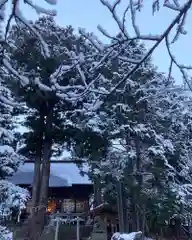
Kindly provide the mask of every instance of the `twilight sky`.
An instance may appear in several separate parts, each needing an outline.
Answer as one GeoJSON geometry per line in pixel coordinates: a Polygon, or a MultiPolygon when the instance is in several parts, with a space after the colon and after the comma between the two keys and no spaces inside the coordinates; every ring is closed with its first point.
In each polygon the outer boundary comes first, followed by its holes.
{"type": "MultiPolygon", "coordinates": [[[[97,29],[97,25],[100,24],[104,28],[110,33],[114,35],[118,32],[118,30],[115,22],[108,11],[100,2],[100,0],[57,0],[58,2],[56,6],[50,6],[42,1],[33,0],[33,1],[46,8],[53,8],[57,10],[56,22],[62,26],[71,25],[76,29],[80,27],[85,28],[88,32],[93,32],[100,37],[103,41],[107,40],[100,34],[97,29]]],[[[160,12],[156,13],[155,16],[152,16],[151,1],[147,1],[150,3],[144,3],[146,4],[142,12],[138,15],[137,22],[140,27],[140,31],[145,34],[159,34],[162,32],[175,16],[175,12],[164,8],[161,8],[160,12]]],[[[192,38],[192,28],[188,26],[192,21],[192,14],[189,14],[186,24],[188,33],[186,36],[181,36],[177,43],[174,44],[173,51],[179,62],[185,64],[189,65],[191,63],[192,49],[190,46],[190,42],[192,38]]],[[[167,54],[163,43],[158,48],[153,55],[154,64],[157,65],[160,71],[167,72],[168,70],[170,60],[167,54]]],[[[38,18],[38,16],[35,11],[28,7],[22,5],[23,15],[29,19],[34,20],[38,18]]],[[[181,76],[178,70],[174,68],[174,76],[178,83],[182,82],[181,76]]],[[[124,10],[126,5],[125,4],[129,0],[122,0],[122,3],[119,8],[119,17],[124,10]]],[[[128,31],[132,33],[130,18],[128,16],[127,21],[127,27],[128,31]]],[[[148,48],[151,45],[147,44],[148,48]]]]}

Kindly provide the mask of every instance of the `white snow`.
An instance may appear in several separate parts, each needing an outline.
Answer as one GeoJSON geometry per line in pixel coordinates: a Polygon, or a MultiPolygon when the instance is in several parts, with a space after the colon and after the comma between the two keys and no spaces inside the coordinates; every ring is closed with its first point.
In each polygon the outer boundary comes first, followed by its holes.
{"type": "Polygon", "coordinates": [[[139,236],[137,237],[142,236],[142,232],[140,230],[139,232],[125,233],[120,233],[118,232],[114,233],[111,239],[112,240],[135,240],[136,235],[137,236],[139,236]]]}
{"type": "Polygon", "coordinates": [[[0,183],[0,195],[3,199],[4,197],[3,201],[0,201],[0,218],[3,218],[11,215],[13,209],[21,210],[25,208],[25,204],[29,196],[27,190],[21,188],[15,185],[10,182],[5,180],[1,180],[0,183]]]}
{"type": "Polygon", "coordinates": [[[13,148],[7,145],[0,145],[0,154],[13,154],[14,152],[13,148]]]}
{"type": "Polygon", "coordinates": [[[0,239],[3,240],[12,240],[13,238],[13,233],[9,231],[6,227],[0,225],[0,239]]]}
{"type": "Polygon", "coordinates": [[[29,81],[27,77],[23,76],[22,76],[14,69],[13,68],[7,60],[7,59],[4,58],[2,62],[3,62],[4,66],[14,75],[20,80],[21,84],[21,85],[25,86],[29,84],[29,81]]]}
{"type": "Polygon", "coordinates": [[[4,240],[12,240],[13,238],[13,233],[11,232],[9,232],[5,234],[4,235],[3,237],[6,239],[4,240]]]}
{"type": "Polygon", "coordinates": [[[61,161],[64,160],[69,161],[71,158],[71,153],[69,151],[65,150],[63,150],[61,154],[58,156],[53,156],[52,155],[51,160],[61,161]]]}
{"type": "Polygon", "coordinates": [[[25,0],[25,3],[29,4],[32,8],[34,8],[37,13],[37,14],[41,14],[41,13],[52,16],[56,16],[57,12],[54,10],[49,10],[42,7],[36,4],[34,4],[32,0],[25,0]]]}
{"type": "Polygon", "coordinates": [[[34,82],[39,88],[41,90],[47,92],[45,91],[49,92],[52,92],[52,89],[46,85],[40,82],[41,81],[37,78],[35,78],[34,82]]]}
{"type": "Polygon", "coordinates": [[[40,41],[42,47],[43,53],[45,57],[49,57],[50,56],[50,52],[48,46],[45,42],[40,33],[37,31],[36,30],[33,26],[23,15],[21,9],[20,11],[18,4],[15,10],[15,13],[19,20],[23,23],[28,27],[30,31],[36,35],[40,41]]]}

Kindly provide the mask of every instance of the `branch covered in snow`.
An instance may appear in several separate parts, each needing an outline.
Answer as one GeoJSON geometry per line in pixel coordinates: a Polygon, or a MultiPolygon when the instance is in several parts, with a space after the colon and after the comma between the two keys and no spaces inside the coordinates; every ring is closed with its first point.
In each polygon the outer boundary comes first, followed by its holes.
{"type": "MultiPolygon", "coordinates": [[[[87,33],[81,29],[81,34],[99,51],[109,49],[111,53],[116,46],[120,46],[126,42],[128,43],[134,40],[141,40],[145,42],[152,42],[153,44],[151,48],[147,52],[141,56],[139,60],[135,61],[135,59],[129,59],[129,61],[133,63],[132,67],[114,87],[113,87],[104,101],[106,101],[111,94],[118,88],[119,88],[128,80],[130,76],[134,74],[139,67],[152,55],[155,50],[162,42],[166,43],[167,50],[170,57],[170,64],[168,78],[170,78],[172,73],[173,65],[179,68],[185,82],[191,91],[190,78],[187,73],[187,71],[192,69],[192,66],[186,66],[178,62],[172,53],[171,47],[178,40],[181,35],[186,35],[187,31],[184,29],[186,26],[186,19],[189,12],[192,4],[192,0],[180,1],[164,0],[162,7],[159,0],[152,1],[152,6],[153,14],[158,13],[156,12],[165,9],[175,12],[175,16],[173,20],[169,23],[163,32],[157,35],[145,34],[141,33],[140,28],[137,22],[137,13],[143,10],[145,6],[144,1],[138,0],[134,1],[130,0],[125,8],[123,13],[121,17],[119,17],[118,12],[118,7],[122,4],[122,0],[111,1],[105,0],[99,0],[102,4],[111,14],[117,26],[120,33],[120,38],[111,34],[103,27],[99,25],[98,30],[107,38],[113,42],[107,45],[100,44],[96,37],[87,33]],[[134,34],[132,35],[128,32],[126,22],[128,13],[130,17],[131,24],[134,34]],[[174,36],[170,43],[170,41],[167,40],[173,35],[174,36]]],[[[100,65],[105,64],[107,58],[112,57],[108,50],[106,54],[101,60],[100,65]]],[[[120,55],[121,53],[116,52],[120,55]]]]}
{"type": "MultiPolygon", "coordinates": [[[[24,4],[27,5],[32,8],[39,14],[44,14],[52,16],[56,16],[56,11],[52,10],[49,10],[44,8],[39,5],[35,4],[33,0],[10,0],[12,1],[6,0],[1,0],[0,5],[1,21],[5,21],[6,13],[7,8],[8,4],[11,4],[11,12],[5,25],[5,29],[1,33],[0,39],[1,43],[0,42],[1,52],[1,60],[4,67],[8,69],[12,74],[18,77],[18,79],[21,83],[21,85],[24,85],[29,84],[29,80],[25,77],[17,73],[13,67],[9,63],[6,51],[7,47],[7,38],[11,27],[12,21],[16,20],[15,21],[15,22],[24,24],[30,32],[38,38],[42,47],[42,51],[45,58],[49,57],[50,53],[47,45],[39,32],[35,29],[30,21],[31,20],[26,19],[22,11],[22,6],[20,5],[24,4]]],[[[50,4],[55,5],[57,1],[55,0],[45,0],[46,2],[50,4]]]]}
{"type": "Polygon", "coordinates": [[[100,62],[102,57],[89,42],[80,35],[74,33],[71,27],[64,28],[57,25],[52,17],[48,16],[49,17],[43,17],[32,24],[32,27],[38,31],[38,32],[47,43],[47,46],[50,51],[50,57],[46,59],[43,57],[38,38],[27,31],[28,28],[24,24],[14,25],[9,34],[9,38],[8,39],[11,46],[10,55],[10,59],[5,60],[4,58],[4,63],[13,75],[11,81],[19,79],[19,83],[21,83],[22,87],[32,89],[39,94],[43,95],[46,100],[51,94],[64,101],[70,102],[75,105],[80,102],[85,102],[84,108],[90,109],[100,96],[104,96],[108,94],[108,87],[104,84],[105,78],[103,73],[105,67],[101,66],[102,70],[100,72],[100,62]],[[34,64],[28,64],[29,59],[34,64]],[[9,60],[13,63],[9,65],[9,60]],[[14,66],[15,70],[10,67],[14,66]],[[25,35],[21,34],[25,31],[25,35]],[[36,60],[38,56],[39,61],[36,60]]]}
{"type": "Polygon", "coordinates": [[[0,240],[12,240],[13,238],[13,233],[5,227],[0,225],[0,240]]]}
{"type": "Polygon", "coordinates": [[[18,212],[21,210],[25,209],[27,200],[29,198],[29,194],[27,190],[21,188],[7,181],[1,179],[0,184],[0,219],[6,218],[15,212],[15,211],[18,212]]]}

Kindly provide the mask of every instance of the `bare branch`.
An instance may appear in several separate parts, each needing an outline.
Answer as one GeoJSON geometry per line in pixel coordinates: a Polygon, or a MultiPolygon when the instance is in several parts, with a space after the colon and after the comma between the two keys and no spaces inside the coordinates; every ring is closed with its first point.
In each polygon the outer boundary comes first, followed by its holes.
{"type": "MultiPolygon", "coordinates": [[[[169,35],[172,30],[180,21],[186,14],[190,8],[192,3],[192,0],[189,0],[183,7],[179,12],[175,18],[170,24],[164,32],[164,33],[161,34],[160,37],[153,46],[153,47],[149,49],[149,50],[138,63],[136,63],[134,67],[130,70],[122,80],[114,87],[104,101],[106,101],[110,95],[114,93],[118,87],[119,87],[129,79],[129,78],[151,55],[154,51],[160,44],[163,40],[166,40],[166,43],[169,35]]],[[[174,63],[179,67],[182,74],[185,80],[185,81],[189,82],[187,78],[186,73],[184,69],[191,69],[190,67],[182,66],[175,63],[175,59],[173,57],[172,62],[174,63]]],[[[105,4],[109,9],[111,12],[111,7],[109,6],[105,3],[105,4]]],[[[100,104],[97,106],[100,107],[102,106],[104,102],[100,104]]],[[[136,29],[136,34],[140,34],[137,31],[136,29]]],[[[138,36],[139,39],[142,39],[140,38],[142,37],[138,36]]],[[[103,2],[103,0],[102,0],[102,4],[103,2]]],[[[134,21],[136,20],[134,19],[133,19],[134,21]]]]}
{"type": "Polygon", "coordinates": [[[117,5],[121,2],[117,0],[112,6],[112,4],[108,4],[110,3],[106,0],[100,0],[103,5],[108,8],[108,9],[111,13],[117,24],[119,28],[123,34],[126,40],[127,38],[128,40],[129,36],[127,32],[124,28],[124,26],[122,22],[122,20],[121,22],[117,15],[116,10],[117,5]]]}
{"type": "Polygon", "coordinates": [[[179,64],[174,56],[171,51],[170,44],[168,38],[168,36],[166,36],[165,41],[166,41],[166,45],[168,53],[172,62],[173,65],[173,63],[177,66],[181,73],[183,77],[183,78],[187,85],[190,91],[192,91],[192,86],[190,85],[190,81],[187,73],[186,70],[192,70],[192,66],[186,66],[179,64]]]}
{"type": "Polygon", "coordinates": [[[184,29],[184,27],[187,15],[187,11],[186,13],[184,13],[181,19],[181,21],[178,25],[177,28],[176,33],[172,41],[172,44],[176,42],[178,39],[180,35],[181,34],[186,35],[187,33],[184,29]]]}
{"type": "MultiPolygon", "coordinates": [[[[5,52],[7,44],[7,38],[10,28],[12,19],[18,20],[28,27],[30,31],[32,31],[37,37],[40,41],[45,57],[49,57],[49,51],[47,45],[44,41],[40,34],[36,31],[28,21],[28,20],[23,17],[21,12],[19,9],[19,5],[20,1],[18,0],[12,0],[12,5],[11,14],[9,15],[5,29],[4,39],[1,43],[1,48],[2,46],[1,53],[2,62],[4,66],[4,67],[8,69],[14,76],[16,76],[22,85],[26,85],[29,84],[29,80],[25,77],[18,74],[16,70],[12,68],[12,67],[9,63],[9,59],[5,56],[5,52]]],[[[35,4],[34,4],[32,0],[23,0],[24,3],[27,4],[34,9],[39,13],[45,13],[51,15],[55,15],[57,11],[50,11],[46,10],[39,6],[35,4]]],[[[9,1],[7,0],[3,0],[5,1],[1,1],[0,7],[1,11],[9,1]]],[[[56,2],[56,0],[55,0],[55,4],[56,2]]],[[[54,3],[51,1],[50,1],[50,2],[54,3]]],[[[48,0],[46,1],[49,2],[48,0]]]]}
{"type": "Polygon", "coordinates": [[[56,16],[57,12],[54,10],[48,10],[36,4],[34,4],[32,0],[24,0],[24,3],[27,4],[33,8],[37,13],[37,14],[41,14],[41,13],[52,16],[56,16]]]}
{"type": "Polygon", "coordinates": [[[127,15],[129,8],[129,4],[125,10],[124,10],[122,22],[123,24],[123,33],[125,31],[125,27],[126,17],[126,13],[127,15]]]}
{"type": "Polygon", "coordinates": [[[168,82],[171,78],[173,65],[173,60],[171,58],[170,63],[168,74],[168,82]]]}
{"type": "Polygon", "coordinates": [[[139,36],[141,35],[140,32],[139,28],[136,24],[136,9],[134,7],[133,0],[130,0],[130,5],[131,15],[132,25],[136,34],[136,36],[140,37],[139,36]]]}

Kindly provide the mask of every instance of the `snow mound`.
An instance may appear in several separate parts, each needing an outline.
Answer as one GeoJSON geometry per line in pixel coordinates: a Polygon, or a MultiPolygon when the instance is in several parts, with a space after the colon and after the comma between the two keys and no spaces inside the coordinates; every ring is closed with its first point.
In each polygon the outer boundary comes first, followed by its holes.
{"type": "Polygon", "coordinates": [[[139,232],[125,233],[120,233],[118,232],[113,234],[112,238],[110,239],[113,240],[138,240],[142,239],[142,233],[140,230],[139,232]]]}

